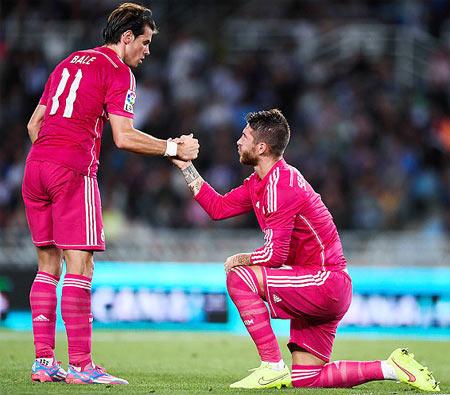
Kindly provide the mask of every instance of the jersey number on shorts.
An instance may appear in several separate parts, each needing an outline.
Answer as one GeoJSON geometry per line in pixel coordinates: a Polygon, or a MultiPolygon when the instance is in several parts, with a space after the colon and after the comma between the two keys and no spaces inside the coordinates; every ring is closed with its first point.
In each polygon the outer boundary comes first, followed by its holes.
{"type": "MultiPolygon", "coordinates": [[[[70,87],[69,93],[66,99],[65,107],[63,117],[68,118],[72,117],[73,109],[73,105],[76,98],[76,93],[79,87],[82,76],[81,68],[80,70],[79,68],[70,87]]],[[[67,68],[63,68],[62,77],[59,83],[55,94],[52,99],[52,106],[49,114],[54,115],[57,111],[59,107],[59,98],[63,92],[66,86],[68,80],[70,76],[70,74],[67,68]]]]}

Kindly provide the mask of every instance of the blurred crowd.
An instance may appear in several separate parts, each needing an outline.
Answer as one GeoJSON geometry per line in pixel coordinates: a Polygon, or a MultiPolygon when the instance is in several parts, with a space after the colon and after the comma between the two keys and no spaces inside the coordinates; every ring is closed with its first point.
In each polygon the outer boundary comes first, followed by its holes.
{"type": "MultiPolygon", "coordinates": [[[[435,233],[450,232],[450,57],[445,41],[446,22],[450,14],[450,2],[441,0],[384,2],[370,1],[222,1],[192,1],[158,0],[144,3],[152,8],[160,33],[152,40],[150,57],[135,72],[138,84],[134,126],[157,137],[166,138],[192,132],[200,140],[201,150],[196,165],[206,180],[222,193],[239,184],[253,170],[239,165],[235,144],[245,124],[244,115],[250,111],[273,108],[281,108],[290,123],[292,134],[286,157],[287,161],[298,168],[321,195],[340,229],[385,230],[407,229],[435,233]],[[362,21],[389,26],[404,26],[427,33],[438,45],[427,53],[423,75],[410,85],[399,84],[395,57],[387,52],[374,57],[358,52],[343,56],[313,58],[304,56],[308,35],[323,33],[334,27],[362,21]],[[287,36],[275,37],[264,31],[277,45],[244,47],[238,33],[229,28],[232,20],[262,21],[266,18],[300,26],[304,39],[300,43],[287,36]]],[[[26,224],[20,193],[23,165],[30,146],[25,126],[38,101],[47,78],[57,62],[74,50],[99,45],[105,18],[118,2],[111,1],[15,1],[3,0],[0,21],[0,229],[26,224]]],[[[99,177],[107,234],[134,220],[155,227],[250,227],[256,223],[252,215],[213,224],[191,198],[182,178],[171,164],[163,158],[148,158],[120,151],[114,146],[108,126],[104,131],[99,177]]]]}

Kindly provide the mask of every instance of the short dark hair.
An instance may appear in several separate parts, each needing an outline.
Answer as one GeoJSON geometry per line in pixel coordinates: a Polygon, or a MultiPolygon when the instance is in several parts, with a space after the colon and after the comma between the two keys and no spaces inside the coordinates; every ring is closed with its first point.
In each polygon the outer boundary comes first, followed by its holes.
{"type": "Polygon", "coordinates": [[[106,26],[103,30],[103,38],[105,44],[117,44],[120,40],[122,34],[128,30],[132,31],[135,37],[143,34],[146,26],[150,27],[155,35],[158,31],[155,22],[153,19],[151,10],[140,5],[132,3],[124,3],[119,6],[109,15],[106,26]]]}
{"type": "Polygon", "coordinates": [[[290,136],[290,128],[286,119],[280,110],[275,109],[265,111],[251,112],[246,115],[246,120],[248,124],[255,132],[255,142],[263,142],[267,144],[273,156],[279,157],[283,154],[289,142],[290,136]]]}

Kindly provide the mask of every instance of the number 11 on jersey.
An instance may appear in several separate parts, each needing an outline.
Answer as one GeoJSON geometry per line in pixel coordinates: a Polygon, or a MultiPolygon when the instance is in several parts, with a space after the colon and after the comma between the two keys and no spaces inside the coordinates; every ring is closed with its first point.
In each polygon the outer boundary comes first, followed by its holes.
{"type": "MultiPolygon", "coordinates": [[[[65,107],[63,117],[68,118],[72,117],[73,109],[73,105],[75,101],[76,97],[76,93],[79,87],[80,82],[82,78],[82,72],[79,68],[70,87],[69,93],[66,99],[65,107]]],[[[59,98],[64,91],[68,80],[70,76],[70,74],[67,68],[64,68],[63,70],[61,79],[59,83],[55,94],[52,99],[52,106],[49,115],[54,115],[57,111],[59,107],[59,98]]]]}

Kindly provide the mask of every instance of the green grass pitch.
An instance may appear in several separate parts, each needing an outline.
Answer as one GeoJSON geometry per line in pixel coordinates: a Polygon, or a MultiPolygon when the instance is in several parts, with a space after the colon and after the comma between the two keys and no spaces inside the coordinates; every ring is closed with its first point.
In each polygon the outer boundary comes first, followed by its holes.
{"type": "MultiPolygon", "coordinates": [[[[27,332],[13,332],[0,329],[0,394],[85,394],[89,393],[172,394],[202,394],[267,393],[358,394],[372,395],[379,394],[406,394],[419,393],[405,385],[392,382],[374,382],[351,389],[320,389],[298,390],[294,389],[270,390],[232,390],[228,388],[229,384],[243,377],[249,368],[259,365],[256,350],[248,337],[214,333],[180,332],[126,331],[94,331],[93,340],[93,352],[96,363],[105,367],[110,372],[126,379],[131,383],[127,386],[70,386],[63,383],[32,383],[30,379],[30,370],[33,359],[33,351],[31,334],[27,332]]],[[[408,346],[418,359],[430,367],[441,382],[441,393],[450,393],[450,342],[436,341],[342,339],[338,338],[332,360],[343,359],[365,360],[385,358],[397,346],[408,346]]],[[[66,341],[64,333],[59,333],[57,344],[57,356],[63,363],[64,367],[67,363],[66,341]]],[[[284,352],[285,361],[290,363],[289,354],[284,352]]],[[[282,349],[286,351],[284,344],[286,339],[281,339],[282,349]]]]}

